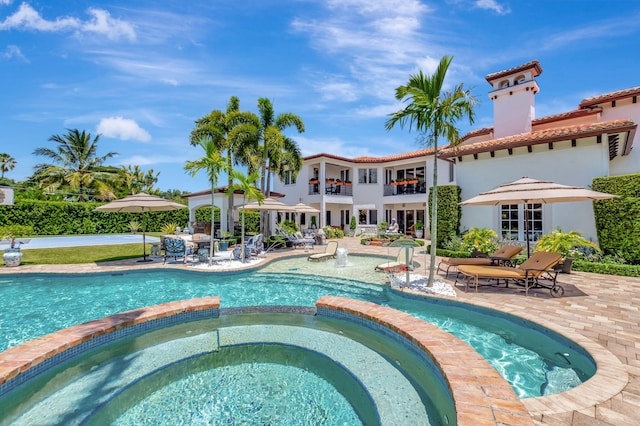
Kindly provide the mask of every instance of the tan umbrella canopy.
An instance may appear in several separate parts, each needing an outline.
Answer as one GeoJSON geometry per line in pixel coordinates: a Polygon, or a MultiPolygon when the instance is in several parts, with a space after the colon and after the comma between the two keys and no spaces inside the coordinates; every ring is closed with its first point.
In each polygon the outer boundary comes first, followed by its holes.
{"type": "Polygon", "coordinates": [[[293,208],[295,212],[302,213],[320,213],[320,210],[309,205],[303,203],[299,203],[295,205],[294,204],[293,208]]]}
{"type": "Polygon", "coordinates": [[[239,207],[248,210],[278,211],[291,212],[295,211],[293,207],[277,200],[271,197],[266,197],[260,204],[256,201],[239,207]]]}
{"type": "Polygon", "coordinates": [[[561,202],[572,202],[609,199],[617,197],[615,195],[609,194],[578,187],[563,185],[548,181],[542,181],[523,177],[521,179],[501,185],[489,191],[481,193],[474,197],[460,203],[462,205],[492,205],[525,204],[525,231],[527,246],[527,253],[528,257],[530,253],[529,242],[528,215],[527,204],[543,204],[561,202]]]}
{"type": "MultiPolygon", "coordinates": [[[[116,200],[96,208],[95,211],[112,212],[122,212],[145,213],[151,211],[163,211],[178,210],[186,207],[185,205],[144,193],[140,193],[125,197],[125,198],[116,200]]],[[[144,225],[144,217],[143,220],[143,261],[147,261],[146,254],[146,231],[144,225]]]]}

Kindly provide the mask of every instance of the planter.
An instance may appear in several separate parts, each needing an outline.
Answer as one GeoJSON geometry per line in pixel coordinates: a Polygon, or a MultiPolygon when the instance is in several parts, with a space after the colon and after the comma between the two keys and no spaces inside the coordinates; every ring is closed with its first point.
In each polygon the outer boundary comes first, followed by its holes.
{"type": "Polygon", "coordinates": [[[309,184],[317,184],[319,183],[318,179],[313,179],[309,181],[309,184]]]}
{"type": "Polygon", "coordinates": [[[553,269],[556,270],[560,271],[562,273],[570,274],[571,272],[571,268],[574,258],[570,257],[566,257],[562,262],[555,265],[553,269]]]}
{"type": "Polygon", "coordinates": [[[219,250],[222,251],[227,251],[227,250],[229,246],[229,242],[227,241],[220,241],[219,244],[219,250]]]}
{"type": "Polygon", "coordinates": [[[19,248],[9,248],[4,250],[3,258],[4,262],[7,267],[15,267],[20,266],[23,255],[19,248]]]}
{"type": "Polygon", "coordinates": [[[424,234],[423,230],[415,230],[415,234],[417,238],[421,239],[423,238],[423,234],[424,234]]]}

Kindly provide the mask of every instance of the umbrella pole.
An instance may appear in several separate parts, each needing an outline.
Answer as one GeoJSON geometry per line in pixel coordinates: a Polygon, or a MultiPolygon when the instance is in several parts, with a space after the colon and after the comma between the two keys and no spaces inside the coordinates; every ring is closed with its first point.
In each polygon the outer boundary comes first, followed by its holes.
{"type": "Polygon", "coordinates": [[[139,262],[145,262],[153,260],[151,259],[147,259],[146,254],[146,212],[143,211],[143,259],[138,261],[139,262]]]}
{"type": "Polygon", "coordinates": [[[529,212],[528,207],[528,203],[525,202],[524,218],[525,220],[525,236],[527,247],[527,258],[531,257],[530,256],[530,250],[529,229],[529,225],[528,214],[529,212]]]}

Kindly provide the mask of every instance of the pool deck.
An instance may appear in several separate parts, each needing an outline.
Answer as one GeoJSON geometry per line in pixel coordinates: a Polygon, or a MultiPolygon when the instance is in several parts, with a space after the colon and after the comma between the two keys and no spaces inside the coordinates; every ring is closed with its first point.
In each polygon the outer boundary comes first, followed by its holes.
{"type": "MultiPolygon", "coordinates": [[[[457,300],[504,311],[518,315],[554,329],[576,340],[590,351],[598,363],[599,377],[598,382],[591,380],[577,388],[575,392],[567,392],[555,396],[523,400],[535,424],[566,425],[624,425],[639,424],[640,413],[640,278],[611,276],[577,272],[558,276],[558,281],[566,290],[563,298],[551,298],[547,289],[530,290],[529,296],[525,297],[521,288],[481,287],[478,293],[465,293],[462,285],[457,288],[457,300]]],[[[27,265],[14,268],[0,267],[0,273],[30,273],[46,272],[75,273],[154,268],[183,268],[191,270],[207,271],[179,264],[162,265],[161,259],[151,262],[141,263],[131,260],[95,264],[75,265],[27,265]]],[[[360,245],[359,238],[346,238],[339,240],[340,247],[345,247],[353,254],[387,255],[387,248],[360,245]]],[[[261,266],[270,261],[284,257],[308,255],[312,252],[321,252],[325,247],[316,247],[310,253],[300,249],[289,249],[270,252],[265,261],[255,266],[261,266]]],[[[414,272],[425,274],[426,255],[418,253],[413,259],[423,265],[414,272]]],[[[496,424],[515,424],[519,423],[500,422],[496,419],[496,424]]],[[[453,280],[444,280],[452,284],[453,280]]]]}

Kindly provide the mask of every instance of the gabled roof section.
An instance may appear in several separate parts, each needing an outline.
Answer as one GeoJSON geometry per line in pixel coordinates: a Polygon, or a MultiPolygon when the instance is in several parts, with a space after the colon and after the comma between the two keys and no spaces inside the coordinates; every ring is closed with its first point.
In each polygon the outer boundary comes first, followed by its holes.
{"type": "Polygon", "coordinates": [[[434,151],[431,147],[427,149],[424,149],[408,152],[379,157],[364,156],[352,158],[348,158],[326,153],[315,154],[302,158],[306,161],[322,157],[354,163],[380,163],[417,158],[428,155],[432,155],[434,151]]]}
{"type": "Polygon", "coordinates": [[[501,78],[514,74],[532,69],[533,71],[533,77],[536,77],[542,73],[542,68],[537,60],[534,60],[519,66],[509,69],[489,74],[485,78],[490,84],[494,81],[501,78]]]}
{"type": "Polygon", "coordinates": [[[637,87],[621,90],[591,97],[583,99],[580,104],[578,108],[588,108],[602,103],[630,97],[640,95],[640,86],[637,87]]]}
{"type": "Polygon", "coordinates": [[[562,113],[542,117],[532,120],[532,125],[541,124],[569,119],[582,117],[596,114],[603,111],[601,108],[595,108],[591,109],[578,109],[562,113]]]}
{"type": "Polygon", "coordinates": [[[458,156],[475,154],[513,148],[536,145],[546,143],[587,137],[600,135],[603,133],[617,133],[636,130],[637,125],[631,120],[624,119],[587,124],[564,126],[533,132],[520,134],[467,145],[462,145],[455,148],[449,148],[441,150],[440,157],[445,158],[450,158],[458,156]]]}

